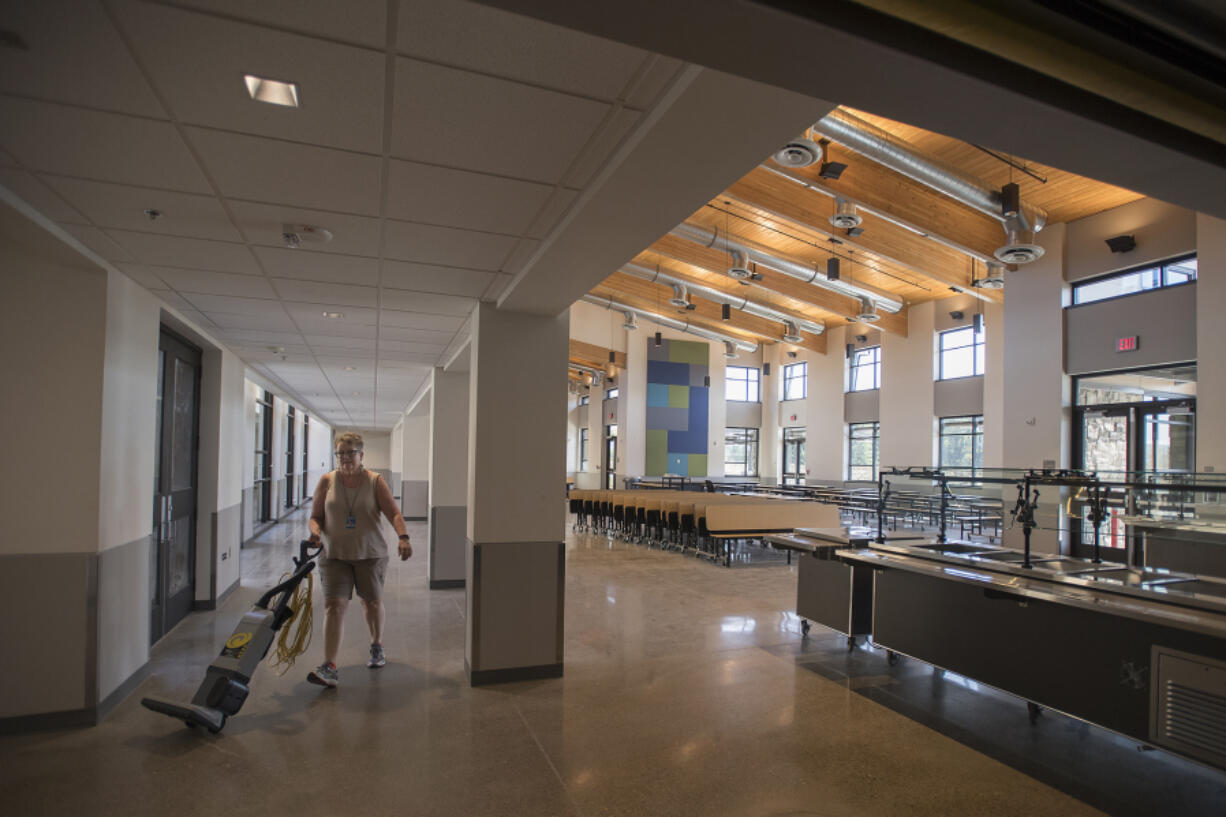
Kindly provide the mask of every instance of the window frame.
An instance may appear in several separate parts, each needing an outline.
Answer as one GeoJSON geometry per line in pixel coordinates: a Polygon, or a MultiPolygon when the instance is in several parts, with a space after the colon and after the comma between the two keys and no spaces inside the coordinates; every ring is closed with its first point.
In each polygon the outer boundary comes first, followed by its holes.
{"type": "Polygon", "coordinates": [[[759,368],[748,366],[730,366],[725,366],[725,401],[732,402],[761,403],[761,372],[759,368]],[[729,386],[733,383],[745,383],[745,399],[729,396],[729,386]],[[734,371],[746,372],[745,378],[731,376],[734,371]]]}
{"type": "Polygon", "coordinates": [[[579,429],[579,471],[584,472],[588,470],[589,460],[589,429],[585,427],[579,429]]]}
{"type": "Polygon", "coordinates": [[[620,396],[620,391],[619,387],[612,387],[606,390],[604,399],[616,399],[620,396]]]}
{"type": "Polygon", "coordinates": [[[798,400],[807,399],[807,361],[783,365],[783,373],[782,384],[783,392],[782,401],[798,400]],[[800,381],[800,395],[789,397],[789,384],[800,381]]]}
{"type": "Polygon", "coordinates": [[[944,330],[938,333],[938,374],[937,381],[946,381],[962,379],[984,375],[986,370],[986,346],[985,331],[975,331],[974,325],[970,325],[944,330]],[[952,376],[946,376],[946,353],[970,348],[972,352],[972,369],[971,374],[952,376]],[[958,346],[944,347],[946,338],[955,334],[967,331],[971,332],[972,342],[958,346]]]}
{"type": "Polygon", "coordinates": [[[869,421],[867,422],[849,423],[847,427],[848,431],[847,482],[876,482],[879,474],[880,440],[880,421],[869,421]],[[870,463],[858,463],[854,461],[853,454],[855,440],[871,439],[872,443],[871,447],[872,455],[870,463]],[[857,478],[853,476],[853,469],[869,467],[872,475],[869,479],[857,478]],[[866,436],[857,436],[857,430],[869,428],[871,433],[866,436]]]}
{"type": "Polygon", "coordinates": [[[984,422],[984,415],[958,415],[938,418],[937,435],[937,468],[944,473],[950,468],[958,471],[969,470],[967,475],[968,484],[978,484],[969,482],[973,478],[975,470],[983,468],[984,422]],[[961,464],[948,464],[944,461],[945,455],[945,441],[946,437],[968,437],[970,441],[971,462],[969,466],[961,464]],[[970,433],[946,433],[946,425],[956,423],[968,424],[972,427],[970,433]]]}
{"type": "Polygon", "coordinates": [[[852,355],[848,360],[846,393],[855,393],[876,390],[880,390],[881,374],[881,344],[855,349],[852,355]],[[871,386],[856,388],[856,371],[867,368],[872,370],[871,386]],[[861,362],[861,356],[871,353],[872,358],[868,363],[861,362]]]}
{"type": "Polygon", "coordinates": [[[1195,283],[1199,278],[1199,270],[1189,279],[1173,282],[1169,281],[1169,268],[1198,259],[1198,253],[1191,253],[1169,259],[1148,263],[1131,268],[1075,282],[1072,285],[1070,308],[1090,304],[1130,297],[1148,292],[1195,283]],[[1159,278],[1156,285],[1142,288],[1136,291],[1085,300],[1080,296],[1087,289],[1109,281],[1149,272],[1154,270],[1159,278]]]}
{"type": "Polygon", "coordinates": [[[725,427],[725,452],[724,456],[725,476],[759,477],[760,429],[755,427],[725,427]],[[731,432],[744,432],[745,439],[739,444],[744,445],[745,457],[740,461],[730,461],[728,456],[729,448],[729,440],[731,432]],[[729,470],[729,465],[740,465],[742,471],[738,472],[729,470]]]}

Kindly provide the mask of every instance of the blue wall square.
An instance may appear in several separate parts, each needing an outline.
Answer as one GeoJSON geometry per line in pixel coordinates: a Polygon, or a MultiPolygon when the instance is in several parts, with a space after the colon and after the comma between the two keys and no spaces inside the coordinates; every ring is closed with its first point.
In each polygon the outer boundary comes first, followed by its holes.
{"type": "Polygon", "coordinates": [[[648,384],[663,384],[685,386],[689,386],[689,364],[648,360],[647,380],[648,384]]]}
{"type": "Polygon", "coordinates": [[[671,450],[668,456],[668,473],[688,476],[688,455],[684,454],[672,453],[671,450]]]}
{"type": "Polygon", "coordinates": [[[668,449],[669,453],[700,454],[707,454],[706,428],[698,430],[668,430],[668,449]]]}
{"type": "MultiPolygon", "coordinates": [[[[647,385],[647,407],[667,407],[669,402],[669,386],[666,384],[661,384],[649,382],[647,385]]],[[[659,428],[659,426],[655,426],[648,422],[647,428],[659,428]]]]}
{"type": "MultiPolygon", "coordinates": [[[[690,387],[689,428],[693,430],[701,429],[705,432],[708,425],[709,389],[704,387],[690,387]]],[[[701,452],[689,452],[693,453],[703,453],[701,452]]]]}

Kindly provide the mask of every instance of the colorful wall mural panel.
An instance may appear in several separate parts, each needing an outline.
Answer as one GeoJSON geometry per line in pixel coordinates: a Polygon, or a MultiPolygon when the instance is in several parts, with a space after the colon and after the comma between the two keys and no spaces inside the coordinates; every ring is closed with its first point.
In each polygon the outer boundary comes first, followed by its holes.
{"type": "Polygon", "coordinates": [[[645,475],[659,476],[664,474],[703,477],[707,476],[707,455],[709,388],[703,384],[708,373],[709,352],[707,343],[666,340],[658,347],[650,336],[646,341],[648,345],[646,427],[646,452],[645,475]]]}

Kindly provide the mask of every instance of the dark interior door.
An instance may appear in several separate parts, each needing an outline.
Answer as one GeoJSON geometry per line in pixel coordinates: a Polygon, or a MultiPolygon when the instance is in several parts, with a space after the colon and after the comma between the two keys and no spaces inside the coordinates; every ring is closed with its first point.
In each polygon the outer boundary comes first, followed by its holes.
{"type": "Polygon", "coordinates": [[[158,404],[154,506],[154,547],[151,554],[151,641],[156,641],[191,611],[194,602],[195,580],[195,541],[197,502],[197,466],[199,395],[201,351],[163,328],[160,338],[157,400],[158,404]]]}

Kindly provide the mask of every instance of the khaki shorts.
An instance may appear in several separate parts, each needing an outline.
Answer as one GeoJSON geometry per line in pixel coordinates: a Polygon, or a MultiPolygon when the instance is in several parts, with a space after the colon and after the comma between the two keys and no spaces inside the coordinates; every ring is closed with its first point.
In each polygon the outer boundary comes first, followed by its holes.
{"type": "Polygon", "coordinates": [[[368,601],[380,601],[383,594],[383,588],[388,561],[388,557],[358,560],[341,560],[321,557],[318,564],[325,598],[339,598],[352,599],[355,587],[359,598],[368,601]]]}

